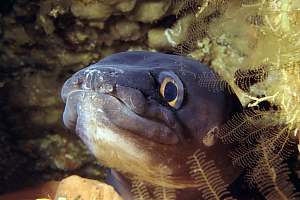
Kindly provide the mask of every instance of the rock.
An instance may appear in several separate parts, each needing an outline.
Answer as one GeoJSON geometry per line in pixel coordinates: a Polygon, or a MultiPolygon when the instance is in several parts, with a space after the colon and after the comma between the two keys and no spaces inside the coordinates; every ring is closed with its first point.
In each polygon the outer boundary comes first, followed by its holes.
{"type": "Polygon", "coordinates": [[[4,30],[4,40],[8,41],[12,41],[16,43],[18,45],[23,45],[31,42],[31,38],[30,37],[26,32],[23,26],[22,25],[18,25],[10,29],[6,30],[4,30]]]}
{"type": "Polygon", "coordinates": [[[59,92],[60,85],[55,78],[50,76],[46,72],[32,73],[23,74],[23,76],[20,76],[18,81],[12,83],[10,86],[12,88],[21,90],[23,92],[18,92],[10,91],[11,97],[10,101],[12,105],[19,108],[22,107],[35,107],[33,106],[43,107],[58,106],[61,102],[56,96],[59,92]]]}
{"type": "Polygon", "coordinates": [[[122,198],[116,193],[112,187],[104,183],[94,180],[82,178],[78,176],[70,176],[70,177],[63,179],[60,183],[56,192],[55,199],[56,200],[63,200],[76,199],[80,197],[80,199],[84,199],[89,200],[87,199],[104,200],[122,200],[122,198]]]}
{"type": "Polygon", "coordinates": [[[122,1],[124,0],[120,1],[117,5],[116,3],[116,8],[122,12],[128,12],[132,10],[135,6],[136,2],[136,0],[122,1]]]}
{"type": "Polygon", "coordinates": [[[143,1],[139,3],[134,11],[134,13],[132,16],[132,17],[134,20],[146,23],[151,23],[156,21],[163,17],[166,13],[169,8],[171,3],[170,0],[165,0],[161,1],[143,1]]]}
{"type": "Polygon", "coordinates": [[[53,22],[48,16],[40,15],[39,15],[37,19],[37,24],[41,26],[45,32],[46,34],[51,35],[55,30],[55,28],[53,22]]]}
{"type": "Polygon", "coordinates": [[[112,13],[113,10],[111,6],[98,2],[96,2],[85,4],[79,1],[75,1],[71,6],[71,12],[72,12],[74,16],[86,19],[91,19],[104,20],[110,17],[112,13]]]}
{"type": "Polygon", "coordinates": [[[155,49],[166,49],[171,47],[172,45],[166,36],[165,33],[166,30],[162,28],[153,28],[155,29],[150,29],[147,34],[148,38],[148,46],[155,49]]]}
{"type": "Polygon", "coordinates": [[[169,49],[172,47],[174,47],[183,42],[187,39],[190,26],[193,20],[193,15],[187,15],[176,21],[176,23],[170,28],[165,29],[161,28],[157,28],[151,29],[148,33],[148,46],[155,49],[169,49]]]}
{"type": "Polygon", "coordinates": [[[58,18],[57,17],[67,13],[69,10],[72,2],[69,0],[66,1],[62,0],[45,0],[40,3],[40,7],[39,14],[42,15],[46,15],[50,16],[54,18],[58,18]]]}
{"type": "Polygon", "coordinates": [[[91,156],[81,142],[70,137],[63,136],[62,134],[55,134],[53,135],[48,135],[44,138],[40,139],[29,140],[27,143],[27,151],[32,153],[33,151],[37,151],[42,159],[36,163],[37,168],[44,168],[49,167],[56,170],[71,171],[78,170],[86,164],[93,160],[91,156]]]}
{"type": "Polygon", "coordinates": [[[119,39],[125,41],[133,41],[139,39],[141,36],[140,28],[138,24],[138,23],[127,20],[120,20],[122,21],[118,21],[115,25],[111,26],[111,33],[115,39],[119,39]]]}
{"type": "Polygon", "coordinates": [[[43,199],[48,200],[52,199],[57,200],[73,200],[77,199],[88,200],[123,200],[115,191],[112,187],[104,183],[95,180],[83,178],[75,175],[66,178],[59,182],[57,181],[51,181],[41,184],[36,185],[19,191],[0,196],[0,200],[5,200],[28,199],[38,199],[42,200],[43,199]]]}

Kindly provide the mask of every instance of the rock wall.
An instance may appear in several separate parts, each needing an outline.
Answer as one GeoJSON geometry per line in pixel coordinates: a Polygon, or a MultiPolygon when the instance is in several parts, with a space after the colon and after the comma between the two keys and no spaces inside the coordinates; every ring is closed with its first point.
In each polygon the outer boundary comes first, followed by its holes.
{"type": "Polygon", "coordinates": [[[299,11],[300,5],[297,1],[285,0],[276,1],[218,0],[205,1],[195,0],[36,0],[7,0],[0,2],[0,107],[1,114],[0,123],[0,142],[2,151],[0,153],[0,186],[0,193],[20,187],[32,182],[61,177],[73,173],[94,178],[104,178],[103,172],[76,136],[67,132],[62,125],[61,115],[63,107],[60,97],[60,90],[63,83],[74,72],[112,53],[129,50],[145,50],[184,54],[210,65],[233,89],[245,107],[254,107],[266,102],[270,106],[276,107],[277,112],[265,121],[271,124],[278,124],[283,127],[282,134],[274,134],[275,138],[286,138],[279,141],[277,148],[286,144],[280,141],[288,141],[294,136],[300,138],[299,129],[300,125],[299,108],[299,52],[300,47],[299,36],[299,11]]]}

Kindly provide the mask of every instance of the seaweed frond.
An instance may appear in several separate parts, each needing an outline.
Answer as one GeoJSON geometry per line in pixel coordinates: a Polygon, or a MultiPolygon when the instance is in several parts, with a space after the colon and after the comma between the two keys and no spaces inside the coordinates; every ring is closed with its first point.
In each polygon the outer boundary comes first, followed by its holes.
{"type": "Polygon", "coordinates": [[[159,172],[160,186],[155,186],[153,193],[154,195],[155,200],[175,200],[176,198],[176,190],[175,188],[171,188],[167,187],[165,180],[171,177],[166,176],[163,172],[163,165],[160,165],[159,168],[159,172]]]}
{"type": "Polygon", "coordinates": [[[197,8],[201,5],[201,1],[199,0],[173,0],[172,3],[174,7],[176,7],[175,13],[177,17],[178,16],[181,15],[186,14],[190,11],[194,13],[196,13],[197,8]]]}
{"type": "Polygon", "coordinates": [[[245,147],[253,146],[257,143],[258,139],[263,138],[269,146],[276,147],[277,153],[284,157],[290,155],[290,149],[289,147],[294,145],[293,135],[294,131],[288,124],[276,124],[276,119],[281,116],[281,112],[272,111],[268,111],[256,109],[249,109],[243,112],[235,114],[232,118],[223,125],[220,129],[218,136],[224,143],[232,143],[236,142],[240,144],[245,147]]]}
{"type": "MultiPolygon", "coordinates": [[[[264,132],[259,132],[261,133],[256,135],[257,138],[261,137],[264,141],[264,145],[266,146],[280,157],[280,158],[285,159],[289,157],[294,150],[295,141],[293,139],[291,135],[292,132],[287,130],[287,126],[283,127],[273,127],[268,129],[264,132]]],[[[232,161],[234,165],[237,165],[246,168],[251,168],[255,166],[260,159],[261,159],[262,155],[260,151],[262,145],[256,142],[258,144],[252,143],[241,143],[235,150],[230,153],[230,157],[232,157],[232,161]]]]}
{"type": "Polygon", "coordinates": [[[161,186],[162,187],[155,187],[154,192],[154,194],[155,200],[175,200],[176,198],[176,190],[172,188],[169,188],[161,186]]]}
{"type": "Polygon", "coordinates": [[[273,128],[272,131],[267,132],[263,137],[263,138],[266,142],[265,143],[266,146],[273,147],[275,153],[281,157],[282,158],[286,158],[290,156],[293,152],[294,149],[293,148],[295,144],[295,141],[293,135],[294,131],[290,129],[288,125],[281,125],[283,126],[278,126],[273,128]]]}
{"type": "Polygon", "coordinates": [[[260,68],[252,69],[242,70],[240,69],[235,72],[235,82],[237,86],[243,90],[243,91],[248,92],[250,91],[250,86],[256,83],[261,82],[266,78],[268,73],[267,72],[265,69],[265,67],[258,67],[260,68]]]}
{"type": "Polygon", "coordinates": [[[263,124],[259,123],[261,118],[269,114],[267,111],[264,111],[256,109],[248,109],[241,113],[236,114],[221,127],[218,136],[221,139],[223,143],[232,143],[236,142],[240,143],[245,141],[249,143],[254,140],[262,133],[272,125],[267,123],[263,124]]]}
{"type": "Polygon", "coordinates": [[[230,154],[233,164],[246,168],[250,168],[254,167],[261,158],[262,155],[260,151],[261,147],[260,141],[264,140],[264,145],[268,147],[272,152],[277,154],[280,158],[284,159],[288,158],[293,151],[294,150],[295,142],[293,135],[295,131],[287,124],[277,124],[277,119],[281,116],[281,112],[270,110],[269,111],[256,109],[252,108],[247,110],[242,113],[238,113],[232,117],[232,119],[226,122],[220,129],[218,133],[218,137],[222,140],[223,143],[237,143],[238,145],[230,154]]]}
{"type": "Polygon", "coordinates": [[[207,161],[206,158],[205,154],[199,150],[197,150],[193,155],[188,158],[190,160],[186,163],[190,165],[190,174],[194,179],[197,185],[198,185],[198,189],[202,192],[202,197],[207,200],[221,200],[219,199],[230,200],[235,198],[230,197],[230,194],[228,190],[227,191],[227,186],[221,177],[220,172],[215,166],[214,162],[212,161],[207,161]]]}
{"type": "Polygon", "coordinates": [[[197,82],[200,88],[201,87],[209,89],[207,90],[214,93],[222,91],[226,91],[230,93],[231,94],[233,93],[232,89],[228,83],[226,81],[216,74],[212,72],[209,72],[207,73],[198,74],[197,77],[197,82]]]}
{"type": "Polygon", "coordinates": [[[131,192],[132,192],[134,196],[134,200],[153,200],[150,196],[149,190],[148,189],[144,182],[136,178],[135,177],[132,181],[132,187],[131,192]]]}
{"type": "Polygon", "coordinates": [[[291,200],[299,198],[299,194],[295,192],[295,187],[289,181],[289,174],[290,170],[289,170],[287,165],[279,155],[274,153],[273,151],[267,143],[262,140],[257,150],[261,156],[256,166],[248,173],[247,178],[250,184],[256,184],[261,192],[267,200],[291,200]]]}
{"type": "Polygon", "coordinates": [[[186,36],[186,38],[183,42],[172,48],[172,52],[175,54],[179,55],[184,56],[191,52],[195,48],[197,40],[204,37],[206,33],[207,25],[208,24],[204,23],[202,19],[196,19],[194,16],[193,20],[189,26],[188,29],[186,36]]]}

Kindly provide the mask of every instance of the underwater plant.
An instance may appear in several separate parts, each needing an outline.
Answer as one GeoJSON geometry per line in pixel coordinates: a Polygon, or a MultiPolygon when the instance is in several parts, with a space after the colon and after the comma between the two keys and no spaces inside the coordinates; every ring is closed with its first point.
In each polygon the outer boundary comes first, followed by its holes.
{"type": "Polygon", "coordinates": [[[207,159],[204,152],[200,150],[197,150],[193,155],[189,157],[187,164],[191,165],[190,166],[190,171],[191,175],[195,180],[198,186],[198,189],[202,192],[202,196],[204,199],[211,200],[218,199],[231,200],[235,200],[230,195],[229,191],[227,189],[228,185],[223,181],[220,170],[217,169],[213,161],[207,161],[207,159]]]}
{"type": "MultiPolygon", "coordinates": [[[[211,66],[231,87],[233,91],[239,98],[245,109],[243,113],[238,113],[221,128],[218,136],[225,143],[233,143],[239,145],[231,154],[233,164],[237,165],[247,170],[247,179],[251,185],[256,185],[266,199],[296,199],[300,197],[288,177],[290,170],[287,166],[286,161],[291,155],[297,154],[295,148],[299,134],[300,123],[299,90],[299,53],[300,47],[299,37],[300,33],[299,24],[300,3],[296,1],[284,0],[258,0],[252,1],[240,0],[222,2],[226,8],[220,15],[209,23],[207,30],[207,38],[200,38],[194,45],[194,51],[188,54],[200,60],[205,60],[203,55],[211,58],[211,66]],[[210,48],[207,56],[196,48],[202,47],[203,43],[208,37],[210,48]]],[[[203,12],[200,7],[199,12],[203,12]]],[[[199,17],[196,13],[195,18],[199,17]]]]}

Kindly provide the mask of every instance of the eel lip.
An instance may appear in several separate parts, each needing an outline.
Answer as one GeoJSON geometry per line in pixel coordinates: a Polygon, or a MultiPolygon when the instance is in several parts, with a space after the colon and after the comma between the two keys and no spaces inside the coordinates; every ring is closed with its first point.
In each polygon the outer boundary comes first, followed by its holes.
{"type": "Polygon", "coordinates": [[[76,122],[78,117],[77,108],[78,103],[82,97],[82,95],[84,91],[82,90],[75,90],[70,92],[64,96],[65,108],[63,114],[63,122],[65,126],[69,129],[74,130],[76,126],[76,122]]]}

